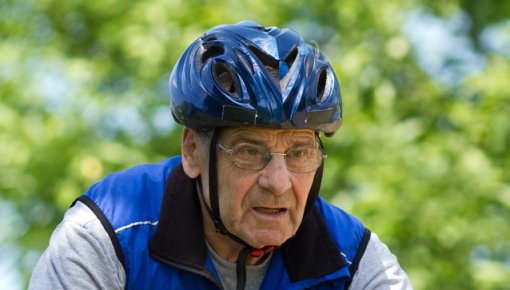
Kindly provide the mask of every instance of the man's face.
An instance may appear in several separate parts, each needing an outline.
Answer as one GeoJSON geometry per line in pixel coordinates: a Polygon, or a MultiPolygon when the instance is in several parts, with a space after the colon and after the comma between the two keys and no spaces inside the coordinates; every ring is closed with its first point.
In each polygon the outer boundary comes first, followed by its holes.
{"type": "MultiPolygon", "coordinates": [[[[304,173],[297,173],[288,170],[283,156],[274,154],[270,161],[263,169],[257,170],[239,168],[231,160],[230,155],[222,150],[218,150],[218,192],[221,217],[224,224],[229,231],[254,247],[262,247],[268,245],[280,245],[295,234],[302,220],[308,194],[314,177],[315,171],[304,173]]],[[[283,153],[300,146],[316,147],[317,143],[314,131],[310,130],[282,130],[248,127],[237,127],[223,130],[218,142],[228,148],[233,148],[240,143],[258,144],[269,148],[271,152],[283,153]]],[[[203,173],[202,175],[207,202],[209,202],[208,185],[203,173]]]]}

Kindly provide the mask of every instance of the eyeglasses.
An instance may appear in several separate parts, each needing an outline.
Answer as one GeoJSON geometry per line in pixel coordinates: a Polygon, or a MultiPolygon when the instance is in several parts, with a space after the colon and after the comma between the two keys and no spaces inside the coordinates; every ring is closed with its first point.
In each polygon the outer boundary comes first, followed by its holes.
{"type": "Polygon", "coordinates": [[[288,170],[297,173],[305,173],[314,171],[320,166],[323,159],[327,157],[327,154],[321,149],[314,147],[298,147],[290,149],[284,153],[272,152],[266,146],[248,143],[241,143],[236,145],[232,148],[229,148],[222,144],[218,143],[218,147],[226,153],[230,155],[230,158],[234,165],[242,169],[259,170],[263,169],[271,160],[273,155],[279,155],[284,157],[286,164],[288,170]]]}

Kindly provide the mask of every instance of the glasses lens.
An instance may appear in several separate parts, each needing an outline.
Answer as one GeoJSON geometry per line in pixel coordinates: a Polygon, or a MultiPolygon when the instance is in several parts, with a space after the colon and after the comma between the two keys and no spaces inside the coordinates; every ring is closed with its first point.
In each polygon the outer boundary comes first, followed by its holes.
{"type": "Polygon", "coordinates": [[[252,144],[239,144],[233,148],[232,154],[234,163],[240,168],[251,169],[257,170],[263,168],[265,165],[265,155],[267,155],[268,149],[263,146],[252,144]]]}
{"type": "Polygon", "coordinates": [[[287,166],[290,171],[299,172],[310,172],[316,170],[319,166],[322,158],[322,154],[320,150],[316,148],[310,147],[303,147],[297,148],[291,150],[287,152],[286,159],[287,166]]]}

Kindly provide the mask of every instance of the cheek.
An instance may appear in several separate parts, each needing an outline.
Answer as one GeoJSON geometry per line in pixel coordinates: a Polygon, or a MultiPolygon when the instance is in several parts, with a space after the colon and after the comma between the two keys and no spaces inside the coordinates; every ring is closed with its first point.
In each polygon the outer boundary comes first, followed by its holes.
{"type": "Polygon", "coordinates": [[[243,201],[247,193],[253,185],[256,179],[254,177],[247,174],[243,174],[243,170],[238,168],[234,168],[231,166],[222,166],[218,168],[218,191],[221,207],[227,210],[235,210],[243,205],[243,201]]]}
{"type": "Polygon", "coordinates": [[[304,211],[310,189],[313,182],[314,174],[298,174],[300,175],[296,175],[293,181],[294,190],[295,198],[296,196],[297,205],[299,209],[304,211]]]}

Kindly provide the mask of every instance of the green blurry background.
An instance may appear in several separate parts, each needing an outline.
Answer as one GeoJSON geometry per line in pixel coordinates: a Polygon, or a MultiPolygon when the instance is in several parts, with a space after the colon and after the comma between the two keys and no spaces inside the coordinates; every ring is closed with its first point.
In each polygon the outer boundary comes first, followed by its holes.
{"type": "Polygon", "coordinates": [[[340,80],[344,101],[344,125],[336,136],[326,141],[327,159],[322,195],[356,215],[389,245],[410,277],[416,289],[510,289],[510,100],[510,2],[491,0],[412,1],[250,0],[243,1],[165,0],[126,1],[118,0],[1,0],[0,6],[0,225],[0,289],[23,289],[38,258],[47,245],[51,233],[74,198],[105,174],[142,162],[152,162],[180,152],[180,128],[170,119],[167,80],[173,65],[186,46],[208,29],[219,24],[251,19],[261,24],[291,27],[319,45],[332,63],[340,80]]]}

